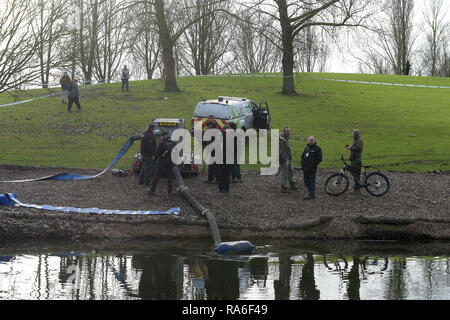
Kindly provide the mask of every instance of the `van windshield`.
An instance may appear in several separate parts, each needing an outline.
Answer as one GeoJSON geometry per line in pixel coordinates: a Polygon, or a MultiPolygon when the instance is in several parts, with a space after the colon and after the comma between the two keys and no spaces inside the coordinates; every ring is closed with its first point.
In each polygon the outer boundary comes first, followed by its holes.
{"type": "Polygon", "coordinates": [[[231,119],[231,113],[230,106],[218,104],[210,103],[199,103],[196,108],[194,112],[194,116],[197,117],[207,118],[224,119],[231,119]]]}

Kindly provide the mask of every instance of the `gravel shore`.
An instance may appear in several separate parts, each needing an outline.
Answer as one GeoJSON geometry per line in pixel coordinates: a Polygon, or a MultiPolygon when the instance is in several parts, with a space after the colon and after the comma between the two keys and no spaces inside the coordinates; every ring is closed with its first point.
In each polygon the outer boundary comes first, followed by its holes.
{"type": "MultiPolygon", "coordinates": [[[[391,184],[391,191],[381,198],[371,196],[364,189],[360,196],[348,192],[339,197],[328,196],[322,188],[326,178],[336,171],[319,170],[317,177],[317,198],[311,202],[303,199],[307,194],[302,182],[303,176],[302,171],[294,171],[299,190],[286,195],[280,192],[279,176],[261,176],[258,171],[243,171],[243,183],[231,184],[230,194],[219,194],[218,186],[203,183],[206,177],[202,175],[185,177],[185,183],[198,201],[213,211],[223,238],[236,240],[242,237],[253,238],[303,238],[307,239],[324,238],[350,239],[355,238],[413,238],[450,239],[450,173],[408,173],[386,172],[391,184]],[[381,220],[385,222],[370,222],[371,218],[381,220]],[[360,217],[369,218],[369,222],[363,222],[360,217]]],[[[98,215],[64,214],[33,209],[0,207],[0,237],[22,236],[26,237],[107,238],[184,238],[209,237],[209,230],[204,218],[189,205],[187,201],[178,194],[168,195],[166,178],[160,181],[154,198],[146,194],[147,188],[137,184],[137,176],[129,173],[125,178],[108,173],[95,179],[84,181],[48,181],[17,183],[0,183],[0,193],[15,193],[22,203],[70,207],[130,210],[166,210],[176,207],[182,209],[179,217],[118,217],[98,215]]],[[[1,165],[0,170],[0,180],[31,179],[66,172],[81,174],[97,174],[101,170],[91,170],[60,168],[28,167],[1,165]]]]}

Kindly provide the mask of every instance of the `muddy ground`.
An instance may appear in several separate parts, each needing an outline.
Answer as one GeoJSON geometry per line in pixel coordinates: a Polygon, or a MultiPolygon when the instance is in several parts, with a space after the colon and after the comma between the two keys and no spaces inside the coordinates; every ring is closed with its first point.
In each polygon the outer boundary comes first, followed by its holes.
{"type": "MultiPolygon", "coordinates": [[[[295,171],[295,178],[298,182],[299,190],[289,194],[281,194],[279,176],[261,176],[258,171],[243,171],[243,183],[231,185],[230,194],[219,194],[218,186],[203,183],[205,175],[185,176],[185,183],[199,202],[214,212],[223,241],[258,238],[337,239],[450,239],[450,173],[386,173],[390,180],[391,189],[388,194],[380,198],[373,197],[364,190],[360,196],[349,192],[339,197],[329,197],[323,189],[324,182],[333,171],[319,170],[317,178],[317,197],[313,202],[302,199],[308,194],[302,182],[303,176],[301,171],[295,171]]],[[[168,195],[166,178],[161,180],[155,197],[147,196],[147,188],[137,184],[137,176],[128,171],[128,176],[120,177],[108,172],[101,177],[86,181],[49,181],[18,183],[0,183],[0,193],[15,193],[22,203],[71,207],[134,210],[165,210],[176,207],[181,209],[181,216],[123,217],[88,214],[67,214],[33,209],[0,207],[0,238],[23,237],[40,238],[53,237],[74,239],[85,238],[156,238],[160,239],[183,238],[202,238],[211,236],[205,218],[195,211],[180,194],[168,195]]],[[[1,165],[0,170],[0,181],[35,178],[65,172],[81,174],[97,174],[102,170],[90,170],[59,168],[27,167],[1,165]]]]}

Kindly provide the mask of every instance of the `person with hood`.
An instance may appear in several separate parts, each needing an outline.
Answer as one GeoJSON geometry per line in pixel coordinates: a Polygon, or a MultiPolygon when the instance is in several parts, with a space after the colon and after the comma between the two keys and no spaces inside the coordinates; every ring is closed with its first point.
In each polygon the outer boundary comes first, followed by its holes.
{"type": "Polygon", "coordinates": [[[62,77],[60,79],[60,83],[62,91],[62,104],[64,104],[68,103],[68,90],[70,86],[71,82],[71,79],[67,72],[64,72],[62,77]]]}
{"type": "Polygon", "coordinates": [[[312,135],[308,140],[309,142],[303,152],[301,159],[302,168],[304,175],[304,183],[308,190],[308,197],[304,198],[306,200],[310,200],[315,199],[315,190],[317,167],[322,161],[322,152],[321,148],[317,144],[315,139],[312,135]]]}
{"type": "Polygon", "coordinates": [[[280,135],[279,144],[279,160],[281,172],[280,176],[281,188],[281,193],[289,193],[289,186],[291,190],[296,190],[298,189],[295,185],[293,178],[292,150],[292,146],[290,140],[290,127],[285,127],[282,134],[280,135]]]}
{"type": "Polygon", "coordinates": [[[159,144],[156,153],[154,161],[155,173],[153,179],[151,183],[151,188],[148,195],[155,195],[155,191],[158,184],[160,178],[165,174],[168,180],[168,194],[171,194],[173,189],[173,173],[172,150],[176,144],[175,142],[171,140],[171,136],[169,132],[163,132],[162,140],[159,144]]]}
{"type": "Polygon", "coordinates": [[[152,124],[150,124],[147,130],[143,135],[141,141],[140,152],[143,158],[143,162],[141,170],[139,176],[139,185],[143,184],[147,186],[151,185],[150,184],[153,170],[153,163],[157,145],[154,133],[155,126],[152,124]]]}
{"type": "Polygon", "coordinates": [[[68,92],[68,112],[71,112],[71,109],[74,102],[78,108],[78,111],[81,111],[82,108],[79,101],[79,93],[78,80],[76,79],[75,78],[69,87],[68,92]]]}
{"type": "MultiPolygon", "coordinates": [[[[363,141],[361,137],[361,131],[355,128],[352,132],[353,142],[351,146],[347,145],[346,149],[350,151],[350,155],[349,159],[351,162],[351,166],[353,170],[354,175],[360,180],[360,178],[362,163],[363,141]]],[[[360,193],[360,186],[355,178],[354,193],[360,193]]]]}

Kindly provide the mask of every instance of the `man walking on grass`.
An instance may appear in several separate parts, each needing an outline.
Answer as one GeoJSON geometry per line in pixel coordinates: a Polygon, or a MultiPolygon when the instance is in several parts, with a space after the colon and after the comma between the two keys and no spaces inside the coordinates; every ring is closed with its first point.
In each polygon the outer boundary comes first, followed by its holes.
{"type": "Polygon", "coordinates": [[[302,155],[301,160],[302,168],[304,175],[304,183],[308,190],[308,197],[304,198],[306,200],[310,200],[315,199],[315,190],[317,167],[322,161],[322,152],[321,148],[317,144],[315,139],[312,135],[308,140],[309,142],[306,147],[302,155]]]}
{"type": "Polygon", "coordinates": [[[75,103],[78,109],[78,111],[81,111],[82,108],[79,101],[79,95],[78,80],[74,78],[73,83],[71,83],[68,89],[68,111],[70,114],[73,103],[75,103]]]}

